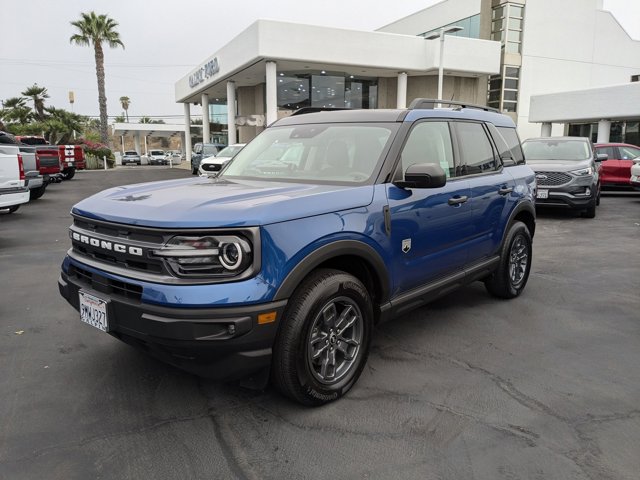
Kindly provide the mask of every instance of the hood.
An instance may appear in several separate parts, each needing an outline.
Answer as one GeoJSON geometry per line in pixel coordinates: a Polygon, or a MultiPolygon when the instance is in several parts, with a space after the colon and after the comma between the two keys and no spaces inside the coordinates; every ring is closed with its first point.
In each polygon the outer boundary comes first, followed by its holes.
{"type": "Polygon", "coordinates": [[[526,164],[530,166],[535,172],[539,172],[543,171],[548,172],[568,172],[586,168],[593,165],[593,160],[574,161],[564,160],[533,160],[526,158],[526,164]]]}
{"type": "Polygon", "coordinates": [[[198,178],[157,182],[118,187],[103,191],[80,202],[73,207],[72,213],[99,220],[136,225],[165,228],[200,228],[246,226],[258,226],[365,206],[371,203],[373,196],[373,186],[347,186],[287,183],[281,182],[198,178]]]}

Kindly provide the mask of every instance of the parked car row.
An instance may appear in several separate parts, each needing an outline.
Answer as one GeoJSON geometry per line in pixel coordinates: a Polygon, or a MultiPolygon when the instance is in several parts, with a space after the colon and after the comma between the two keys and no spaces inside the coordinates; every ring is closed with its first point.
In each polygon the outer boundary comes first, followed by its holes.
{"type": "Polygon", "coordinates": [[[135,150],[124,151],[121,161],[122,165],[141,165],[145,163],[149,165],[167,165],[180,163],[182,158],[181,152],[174,150],[165,151],[156,149],[154,150],[150,150],[147,155],[142,156],[135,150]]]}
{"type": "Polygon", "coordinates": [[[56,183],[73,178],[77,169],[84,169],[86,165],[82,147],[78,145],[50,145],[44,138],[35,136],[14,136],[9,133],[0,131],[0,210],[10,213],[16,212],[22,204],[43,196],[49,183],[56,183]]]}
{"type": "Polygon", "coordinates": [[[640,148],[629,144],[596,144],[594,147],[588,138],[576,137],[544,137],[525,140],[522,145],[527,163],[536,173],[537,187],[536,206],[568,208],[581,212],[586,218],[595,218],[596,209],[600,202],[602,189],[639,186],[638,177],[640,173],[640,163],[640,148]]]}

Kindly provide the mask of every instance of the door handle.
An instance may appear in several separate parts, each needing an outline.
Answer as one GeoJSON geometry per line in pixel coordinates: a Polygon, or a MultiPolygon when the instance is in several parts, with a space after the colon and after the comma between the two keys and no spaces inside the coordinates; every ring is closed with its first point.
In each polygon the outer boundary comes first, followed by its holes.
{"type": "Polygon", "coordinates": [[[503,187],[499,189],[498,193],[501,195],[506,195],[510,193],[514,190],[513,187],[503,187]]]}
{"type": "Polygon", "coordinates": [[[468,197],[466,196],[456,196],[458,197],[453,197],[448,200],[448,204],[452,206],[460,205],[468,201],[468,197]]]}

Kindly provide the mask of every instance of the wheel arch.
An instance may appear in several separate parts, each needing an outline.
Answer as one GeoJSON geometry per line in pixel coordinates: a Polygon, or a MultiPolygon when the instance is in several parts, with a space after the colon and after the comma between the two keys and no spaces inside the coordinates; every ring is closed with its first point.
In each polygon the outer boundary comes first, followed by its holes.
{"type": "Polygon", "coordinates": [[[289,272],[274,296],[274,301],[288,299],[306,276],[318,268],[331,268],[343,271],[356,277],[362,282],[370,293],[375,307],[385,302],[389,297],[390,288],[387,268],[382,258],[374,248],[360,241],[352,240],[338,240],[322,246],[308,255],[289,272]]]}

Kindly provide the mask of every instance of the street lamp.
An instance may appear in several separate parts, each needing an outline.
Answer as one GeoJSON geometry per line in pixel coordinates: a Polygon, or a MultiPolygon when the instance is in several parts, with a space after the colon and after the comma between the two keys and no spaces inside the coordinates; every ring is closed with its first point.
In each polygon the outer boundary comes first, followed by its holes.
{"type": "MultiPolygon", "coordinates": [[[[444,45],[445,35],[449,33],[454,33],[463,30],[463,27],[457,26],[452,26],[450,27],[444,27],[439,29],[438,33],[435,33],[429,36],[425,37],[426,40],[432,40],[440,38],[440,50],[439,63],[438,86],[438,100],[442,100],[443,81],[444,71],[444,64],[443,60],[444,50],[444,45]]],[[[440,109],[443,105],[439,102],[438,106],[440,109]]]]}

